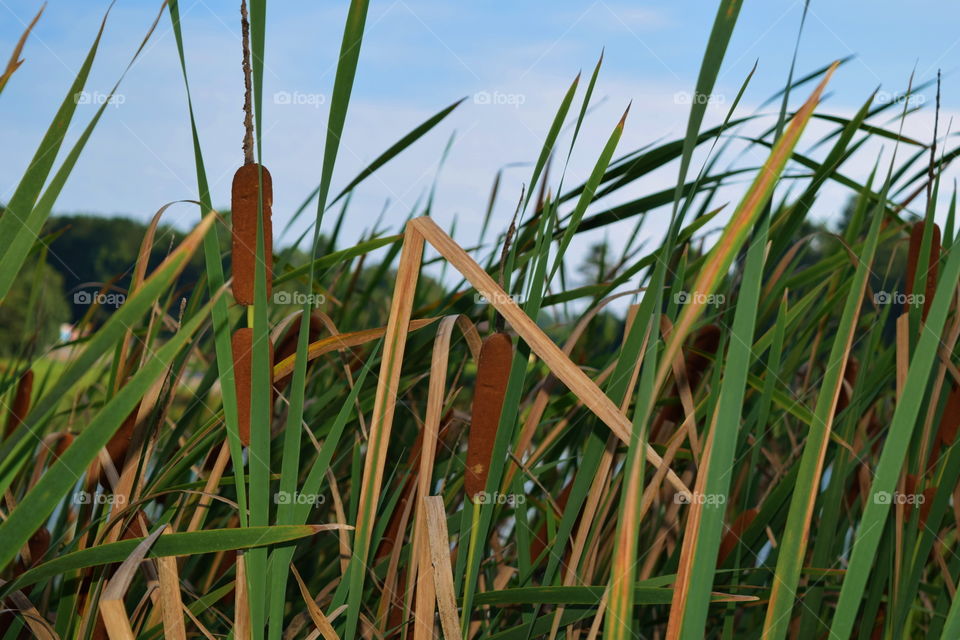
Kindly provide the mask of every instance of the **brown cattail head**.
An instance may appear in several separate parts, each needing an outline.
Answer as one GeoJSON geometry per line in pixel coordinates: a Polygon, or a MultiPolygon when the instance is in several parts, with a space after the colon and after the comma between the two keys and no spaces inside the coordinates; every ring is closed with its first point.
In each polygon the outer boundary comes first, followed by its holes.
{"type": "Polygon", "coordinates": [[[914,474],[906,474],[904,484],[905,495],[912,496],[922,495],[922,499],[909,502],[905,505],[904,514],[905,519],[911,519],[915,503],[919,505],[919,510],[920,514],[919,521],[921,531],[924,527],[934,498],[937,492],[937,486],[932,486],[928,487],[921,492],[918,491],[920,480],[918,476],[914,474]]]}
{"type": "MultiPolygon", "coordinates": [[[[545,520],[531,541],[530,546],[530,561],[532,565],[538,560],[546,549],[549,543],[548,535],[549,533],[547,520],[545,520]]],[[[575,478],[571,479],[556,499],[556,506],[561,510],[565,510],[567,504],[575,482],[575,478]]],[[[574,531],[578,527],[580,520],[579,514],[574,525],[574,531]]]]}
{"type": "MultiPolygon", "coordinates": [[[[253,328],[238,328],[232,336],[232,349],[234,364],[235,383],[238,409],[238,428],[240,440],[244,446],[249,446],[250,442],[251,424],[252,363],[253,339],[253,328]]],[[[269,358],[271,394],[272,399],[273,375],[273,346],[270,342],[268,346],[269,358]]]]}
{"type": "Polygon", "coordinates": [[[511,338],[505,333],[495,333],[485,339],[480,352],[469,433],[466,459],[465,490],[468,496],[474,498],[485,490],[493,448],[496,437],[511,368],[513,352],[511,338]]]}
{"type": "Polygon", "coordinates": [[[927,488],[922,492],[923,498],[920,508],[919,527],[921,531],[925,530],[928,517],[938,490],[937,486],[932,486],[927,488]]]}
{"type": "Polygon", "coordinates": [[[757,516],[760,510],[752,508],[744,511],[732,522],[722,540],[718,551],[717,562],[718,567],[724,564],[726,560],[737,545],[746,530],[757,516]]]}
{"type": "Polygon", "coordinates": [[[18,382],[13,403],[10,409],[4,435],[6,439],[22,422],[29,411],[34,378],[32,370],[28,369],[20,378],[18,382]]]}
{"type": "Polygon", "coordinates": [[[257,223],[261,189],[260,191],[261,167],[262,173],[264,256],[267,296],[271,296],[273,263],[272,256],[272,179],[267,169],[256,163],[249,163],[240,167],[235,174],[232,185],[232,255],[233,291],[235,299],[242,305],[253,305],[257,247],[257,223]]]}
{"type": "Polygon", "coordinates": [[[693,350],[687,355],[686,367],[688,379],[692,387],[696,386],[702,378],[711,361],[710,356],[714,355],[718,349],[721,335],[721,328],[715,324],[709,324],[704,326],[696,333],[693,344],[693,350]]]}
{"type": "Polygon", "coordinates": [[[943,450],[953,444],[960,429],[960,387],[953,385],[947,397],[933,446],[927,464],[927,471],[932,472],[940,458],[943,450]]]}
{"type": "Polygon", "coordinates": [[[232,335],[232,349],[238,413],[238,429],[240,439],[244,446],[249,446],[250,440],[250,402],[252,382],[252,358],[253,328],[239,328],[232,335]]]}
{"type": "MultiPolygon", "coordinates": [[[[925,320],[936,289],[940,253],[941,237],[939,226],[934,223],[932,231],[931,243],[924,286],[924,297],[922,312],[922,319],[925,320]]],[[[919,221],[913,226],[910,236],[907,271],[906,288],[907,297],[904,306],[904,312],[908,312],[911,303],[915,278],[918,266],[925,225],[924,221],[919,221]]]]}
{"type": "Polygon", "coordinates": [[[948,396],[941,419],[938,431],[938,440],[945,446],[949,446],[956,440],[957,434],[960,429],[960,387],[954,386],[948,396]]]}
{"type": "Polygon", "coordinates": [[[115,467],[119,469],[123,464],[132,441],[137,422],[139,408],[139,403],[124,421],[118,430],[106,445],[107,451],[115,467]]]}
{"type": "MultiPolygon", "coordinates": [[[[278,342],[275,353],[275,357],[278,361],[282,361],[296,353],[301,325],[302,315],[298,315],[290,324],[278,342]]],[[[311,315],[308,342],[312,343],[318,340],[327,329],[322,320],[317,315],[311,315]]],[[[276,380],[275,384],[278,389],[283,390],[292,379],[293,374],[289,373],[285,376],[276,380]]]]}
{"type": "Polygon", "coordinates": [[[73,442],[75,438],[74,434],[70,432],[64,432],[58,439],[53,454],[53,459],[55,460],[62,456],[73,442]]]}
{"type": "MultiPolygon", "coordinates": [[[[120,470],[125,461],[131,443],[136,429],[140,406],[139,402],[133,409],[110,439],[105,447],[108,455],[115,469],[120,470]]],[[[104,474],[100,461],[96,460],[89,466],[87,481],[87,491],[92,493],[99,482],[106,486],[106,482],[102,482],[104,474]]],[[[64,447],[68,446],[73,440],[72,435],[64,447]]],[[[57,450],[59,456],[60,445],[57,450]]]]}
{"type": "MultiPolygon", "coordinates": [[[[412,497],[415,490],[416,475],[410,474],[400,480],[402,491],[401,497],[394,509],[374,558],[378,561],[388,556],[393,550],[398,540],[402,540],[402,533],[400,527],[407,505],[412,497]]],[[[418,468],[424,445],[424,429],[421,428],[409,452],[406,463],[407,468],[413,470],[418,468]]],[[[450,420],[441,420],[434,447],[443,441],[449,430],[450,420]]]]}
{"type": "MultiPolygon", "coordinates": [[[[686,372],[688,385],[693,391],[699,384],[711,363],[711,356],[716,353],[719,346],[721,331],[718,325],[708,324],[699,329],[693,338],[691,349],[685,351],[684,366],[686,372]]],[[[683,418],[683,409],[681,403],[664,405],[657,422],[669,421],[675,424],[683,418]]],[[[676,397],[680,394],[675,382],[672,387],[671,397],[676,397]]]]}
{"type": "Polygon", "coordinates": [[[51,540],[51,535],[47,529],[41,526],[28,540],[27,545],[30,557],[30,561],[29,566],[34,566],[40,563],[50,548],[51,540]]]}

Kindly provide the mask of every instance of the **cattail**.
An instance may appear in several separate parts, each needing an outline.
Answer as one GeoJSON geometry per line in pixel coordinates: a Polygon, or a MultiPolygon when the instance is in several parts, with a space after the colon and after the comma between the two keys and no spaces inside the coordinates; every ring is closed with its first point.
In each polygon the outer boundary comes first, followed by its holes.
{"type": "Polygon", "coordinates": [[[881,603],[878,607],[877,612],[875,615],[875,622],[870,635],[870,640],[881,640],[885,637],[887,610],[886,604],[881,603]]]}
{"type": "Polygon", "coordinates": [[[468,496],[475,498],[485,490],[493,448],[497,432],[511,368],[513,352],[511,338],[505,333],[495,333],[485,339],[480,352],[475,391],[473,401],[466,459],[465,490],[468,496]]]}
{"type": "Polygon", "coordinates": [[[75,435],[70,432],[64,432],[58,439],[53,455],[53,461],[59,458],[64,454],[75,439],[75,435]]]}
{"type": "MultiPolygon", "coordinates": [[[[251,429],[251,407],[250,402],[252,390],[252,374],[253,328],[238,328],[232,336],[232,350],[233,354],[235,382],[238,410],[238,428],[240,440],[244,446],[249,446],[251,429]]],[[[271,390],[273,386],[272,372],[273,368],[273,344],[268,344],[271,390]]]]}
{"type": "MultiPolygon", "coordinates": [[[[135,432],[140,406],[139,402],[133,409],[110,439],[105,447],[108,455],[115,469],[119,471],[124,463],[135,432]]],[[[89,467],[86,488],[89,493],[93,493],[98,483],[106,485],[103,481],[103,470],[99,460],[94,460],[89,467]]],[[[73,440],[72,434],[63,445],[65,438],[61,440],[61,446],[57,446],[57,456],[67,448],[73,440]]]]}
{"type": "Polygon", "coordinates": [[[28,540],[26,547],[29,555],[29,561],[25,558],[20,559],[24,561],[22,564],[24,570],[39,564],[49,550],[51,542],[51,534],[45,527],[41,526],[28,540]]]}
{"type": "Polygon", "coordinates": [[[938,427],[935,440],[927,464],[927,471],[931,473],[940,459],[942,450],[952,445],[955,440],[960,429],[960,387],[953,385],[948,395],[938,427]]]}
{"type": "Polygon", "coordinates": [[[903,488],[906,495],[913,495],[917,493],[917,489],[919,482],[918,476],[915,474],[905,474],[903,482],[903,488]]]}
{"type": "MultiPolygon", "coordinates": [[[[393,550],[397,541],[402,539],[400,526],[405,508],[415,488],[416,476],[412,473],[399,481],[399,485],[402,489],[402,495],[394,509],[374,558],[378,561],[388,556],[393,550]]],[[[416,470],[419,466],[424,444],[424,430],[420,429],[407,457],[406,468],[416,470]]],[[[443,443],[448,436],[451,427],[450,410],[441,420],[434,446],[443,443]]]]}
{"type": "Polygon", "coordinates": [[[4,438],[9,437],[23,421],[29,411],[34,378],[32,370],[28,369],[19,379],[14,398],[13,403],[10,409],[4,434],[4,438]]]}
{"type": "Polygon", "coordinates": [[[760,510],[752,508],[744,511],[732,522],[728,530],[722,540],[718,551],[717,562],[718,567],[724,564],[729,555],[736,547],[746,530],[758,515],[760,510]]]}
{"type": "MultiPolygon", "coordinates": [[[[939,226],[935,224],[933,226],[929,256],[927,266],[922,314],[922,318],[925,322],[936,288],[940,253],[941,235],[939,226]]],[[[904,305],[904,312],[908,312],[911,305],[914,284],[918,265],[925,226],[924,221],[918,221],[911,230],[908,254],[906,289],[907,296],[904,305]]]]}
{"type": "MultiPolygon", "coordinates": [[[[546,549],[549,542],[548,537],[548,523],[544,521],[535,535],[530,544],[530,560],[531,564],[535,563],[541,556],[546,549]]],[[[565,509],[574,485],[575,479],[572,478],[556,499],[556,505],[561,511],[565,509]]],[[[579,514],[574,524],[574,531],[579,524],[580,518],[579,514]]]]}
{"type": "MultiPolygon", "coordinates": [[[[685,351],[684,365],[688,384],[691,390],[695,389],[703,378],[711,362],[711,358],[716,352],[719,346],[721,331],[718,325],[708,324],[699,329],[694,336],[691,348],[685,351]]],[[[677,424],[683,417],[683,406],[679,403],[665,405],[659,414],[655,424],[654,431],[658,431],[663,422],[670,422],[677,424]]],[[[676,383],[674,381],[670,397],[679,397],[679,391],[676,383]]]]}
{"type": "Polygon", "coordinates": [[[933,501],[939,487],[933,486],[927,488],[922,492],[923,500],[920,505],[919,528],[921,531],[925,530],[928,516],[933,505],[933,501]]]}
{"type": "MultiPolygon", "coordinates": [[[[276,351],[276,356],[280,361],[296,353],[301,325],[302,315],[297,315],[292,321],[277,344],[276,351]]],[[[311,315],[308,341],[312,342],[317,340],[326,328],[319,316],[311,315]]]]}
{"type": "Polygon", "coordinates": [[[693,349],[687,356],[688,379],[700,381],[711,360],[710,356],[716,353],[720,341],[721,333],[720,327],[715,324],[708,324],[699,329],[694,337],[693,349]]]}
{"type": "Polygon", "coordinates": [[[139,403],[123,422],[121,426],[108,443],[106,447],[109,456],[115,467],[119,470],[125,459],[132,441],[137,422],[138,412],[139,414],[139,403]]]}
{"type": "MultiPolygon", "coordinates": [[[[296,353],[301,325],[302,314],[294,319],[279,341],[275,351],[275,357],[277,361],[282,361],[296,353]]],[[[311,314],[308,343],[316,342],[322,336],[326,328],[322,320],[318,317],[311,314]]],[[[293,374],[289,373],[283,377],[275,380],[275,386],[282,391],[290,382],[293,374]]]]}
{"type": "Polygon", "coordinates": [[[254,285],[256,269],[258,211],[262,194],[264,257],[267,296],[271,296],[273,263],[272,256],[272,228],[271,219],[272,197],[272,181],[269,171],[261,165],[254,163],[247,163],[240,167],[234,175],[232,186],[232,250],[233,294],[238,303],[249,306],[254,303],[254,285]],[[260,186],[262,168],[262,193],[260,186]]]}
{"type": "Polygon", "coordinates": [[[238,412],[238,429],[240,439],[244,446],[249,446],[250,440],[250,402],[252,382],[252,356],[253,332],[252,328],[239,328],[232,335],[232,349],[236,392],[238,412]]]}
{"type": "MultiPolygon", "coordinates": [[[[922,500],[916,501],[919,505],[919,521],[920,529],[923,530],[931,507],[937,491],[937,486],[930,486],[919,493],[923,496],[922,500]]],[[[905,476],[904,487],[905,494],[914,496],[918,495],[919,477],[914,474],[909,474],[905,476]]],[[[913,502],[905,504],[904,515],[905,519],[911,519],[914,506],[913,502]]]]}
{"type": "Polygon", "coordinates": [[[272,291],[272,226],[271,222],[272,200],[272,179],[268,170],[254,161],[254,131],[252,97],[252,74],[250,60],[250,27],[245,0],[241,4],[242,66],[244,78],[244,128],[243,147],[244,163],[235,173],[232,184],[232,199],[231,206],[233,225],[232,231],[233,291],[236,302],[249,307],[254,303],[254,286],[257,263],[258,214],[262,209],[263,246],[263,257],[266,276],[266,290],[268,298],[272,291]]]}
{"type": "Polygon", "coordinates": [[[944,445],[949,446],[956,440],[957,434],[960,429],[960,387],[954,386],[947,399],[938,429],[938,439],[944,445]]]}

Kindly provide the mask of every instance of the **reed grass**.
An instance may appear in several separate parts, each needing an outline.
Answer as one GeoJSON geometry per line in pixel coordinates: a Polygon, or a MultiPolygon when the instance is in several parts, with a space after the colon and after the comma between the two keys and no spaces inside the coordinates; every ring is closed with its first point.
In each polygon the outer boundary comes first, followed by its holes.
{"type": "MultiPolygon", "coordinates": [[[[854,115],[833,113],[827,91],[848,73],[844,59],[806,73],[791,64],[773,116],[741,107],[754,73],[745,78],[721,125],[705,127],[705,101],[692,100],[684,137],[623,150],[621,133],[643,117],[644,104],[625,105],[617,122],[595,123],[591,103],[604,84],[602,53],[587,81],[577,74],[541,132],[545,137],[509,228],[493,222],[502,180],[495,176],[480,238],[464,238],[430,216],[437,204],[428,196],[403,218],[378,221],[356,243],[343,247],[340,232],[355,191],[465,104],[453,101],[394,142],[351,180],[333,180],[366,30],[367,1],[350,1],[331,98],[318,185],[287,225],[316,205],[313,227],[292,247],[273,247],[271,176],[262,166],[266,1],[249,0],[246,131],[230,217],[214,213],[188,78],[197,45],[183,39],[181,4],[170,0],[157,19],[169,18],[182,71],[197,183],[187,202],[159,204],[132,269],[126,302],[100,323],[87,313],[79,340],[55,348],[66,364],[52,368],[45,354],[29,347],[0,370],[5,419],[0,448],[0,638],[257,638],[526,640],[532,638],[954,638],[960,636],[957,486],[960,481],[960,370],[954,357],[960,333],[955,205],[940,206],[941,175],[958,151],[903,135],[907,101],[881,103],[871,94],[854,115]],[[160,265],[147,263],[162,217],[171,205],[197,207],[197,225],[160,265]],[[598,229],[624,234],[634,228],[622,255],[600,252],[598,274],[577,280],[572,246],[598,229]],[[810,214],[827,184],[847,187],[852,203],[838,230],[819,227],[810,214]],[[855,176],[847,163],[868,141],[883,140],[889,151],[869,176],[855,176]],[[604,144],[584,177],[567,173],[580,139],[597,131],[604,144]],[[327,296],[332,304],[294,310],[272,303],[279,289],[327,296]],[[186,261],[202,251],[205,271],[200,283],[179,283],[186,261]],[[645,177],[675,165],[679,173],[668,188],[648,193],[645,177]],[[644,222],[661,213],[669,221],[662,237],[643,236],[644,222]],[[224,232],[231,236],[230,277],[219,249],[224,232]],[[807,128],[815,121],[830,131],[815,141],[807,128]],[[756,153],[728,161],[734,143],[756,153]],[[737,203],[720,203],[718,193],[736,193],[737,203]]],[[[68,150],[65,135],[111,22],[106,18],[0,218],[0,298],[48,253],[35,242],[104,112],[97,109],[68,150]]],[[[740,0],[721,0],[704,54],[695,94],[712,94],[741,10],[740,0]]],[[[28,71],[29,35],[40,13],[17,44],[0,82],[28,71]]],[[[130,62],[148,45],[155,21],[130,62]]]]}

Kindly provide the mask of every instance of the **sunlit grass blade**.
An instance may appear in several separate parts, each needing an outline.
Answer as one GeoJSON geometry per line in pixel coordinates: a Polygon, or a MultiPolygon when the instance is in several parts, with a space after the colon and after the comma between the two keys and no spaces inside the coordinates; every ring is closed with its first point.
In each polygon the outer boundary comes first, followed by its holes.
{"type": "Polygon", "coordinates": [[[668,341],[657,376],[656,388],[660,388],[670,369],[670,364],[696,321],[703,312],[706,297],[713,293],[745,241],[756,220],[771,197],[778,179],[813,112],[827,83],[833,72],[827,74],[791,122],[784,135],[778,142],[731,219],[718,242],[708,256],[707,260],[700,270],[693,286],[693,303],[684,306],[668,341]]]}
{"type": "Polygon", "coordinates": [[[697,638],[704,635],[710,597],[722,535],[735,452],[739,435],[748,375],[753,359],[752,349],[770,219],[764,217],[747,252],[743,281],[739,290],[724,370],[715,412],[712,417],[698,473],[698,479],[689,513],[668,630],[679,631],[678,637],[697,638]]]}
{"type": "Polygon", "coordinates": [[[777,558],[777,566],[764,626],[765,632],[770,638],[784,638],[790,623],[790,615],[796,598],[801,568],[806,556],[810,525],[821,482],[823,467],[843,378],[864,300],[866,287],[877,246],[883,217],[883,209],[878,207],[854,274],[821,382],[812,424],[807,434],[786,525],[777,558]]]}
{"type": "Polygon", "coordinates": [[[856,619],[860,601],[871,571],[890,508],[889,502],[880,496],[893,494],[924,397],[924,392],[936,354],[946,318],[953,301],[955,284],[960,276],[960,252],[951,249],[942,268],[942,275],[923,330],[910,361],[910,365],[902,396],[898,402],[875,470],[864,512],[858,526],[846,576],[843,582],[830,634],[842,640],[850,637],[856,619]]]}

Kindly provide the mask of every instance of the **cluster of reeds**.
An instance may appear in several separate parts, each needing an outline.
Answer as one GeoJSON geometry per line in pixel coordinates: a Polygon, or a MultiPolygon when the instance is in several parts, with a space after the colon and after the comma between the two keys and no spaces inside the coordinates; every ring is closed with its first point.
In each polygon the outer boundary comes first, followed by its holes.
{"type": "MultiPolygon", "coordinates": [[[[959,371],[954,357],[960,332],[955,197],[940,207],[941,174],[958,152],[902,134],[910,100],[876,103],[871,95],[852,117],[833,115],[821,101],[841,62],[786,81],[778,115],[741,113],[749,76],[721,125],[704,129],[706,101],[691,100],[687,135],[637,150],[619,149],[627,114],[615,124],[586,179],[549,173],[576,152],[602,66],[571,84],[549,124],[512,227],[487,238],[500,181],[495,179],[482,235],[457,241],[432,219],[432,198],[418,203],[406,218],[338,250],[352,191],[459,108],[454,102],[401,138],[338,191],[330,191],[366,23],[367,1],[351,0],[330,105],[311,245],[273,250],[271,175],[255,158],[260,147],[266,1],[250,0],[249,24],[244,6],[245,161],[234,177],[230,217],[213,212],[192,104],[179,2],[169,1],[156,20],[169,18],[185,79],[200,207],[199,224],[155,269],[146,263],[165,205],[152,220],[122,305],[97,327],[88,313],[76,342],[56,348],[65,364],[28,347],[0,371],[6,415],[0,449],[0,638],[126,638],[523,639],[960,637],[959,371]],[[594,281],[577,281],[568,248],[578,235],[613,225],[629,239],[620,256],[605,256],[594,281]],[[850,188],[853,205],[838,231],[810,230],[809,211],[831,181],[850,188]],[[879,138],[893,148],[866,178],[851,176],[846,164],[867,141],[879,138]],[[675,187],[626,200],[621,195],[670,163],[679,167],[675,187]],[[290,311],[269,302],[280,287],[326,296],[329,304],[290,311]],[[765,153],[759,166],[721,165],[733,140],[765,153]],[[206,276],[185,291],[176,282],[187,259],[202,250],[206,276]],[[656,247],[640,242],[642,222],[654,214],[670,221],[656,247]],[[833,129],[807,152],[805,128],[815,118],[833,129]],[[450,271],[440,284],[421,275],[423,263],[440,260],[450,271]],[[230,279],[218,238],[231,233],[230,279]],[[738,200],[718,202],[721,185],[738,200]]],[[[108,102],[99,108],[70,149],[61,148],[99,47],[100,33],[0,219],[0,300],[26,266],[47,258],[35,241],[108,102]]],[[[742,1],[722,0],[707,45],[696,94],[711,95],[742,1]]],[[[18,70],[28,28],[0,82],[18,70]]]]}

